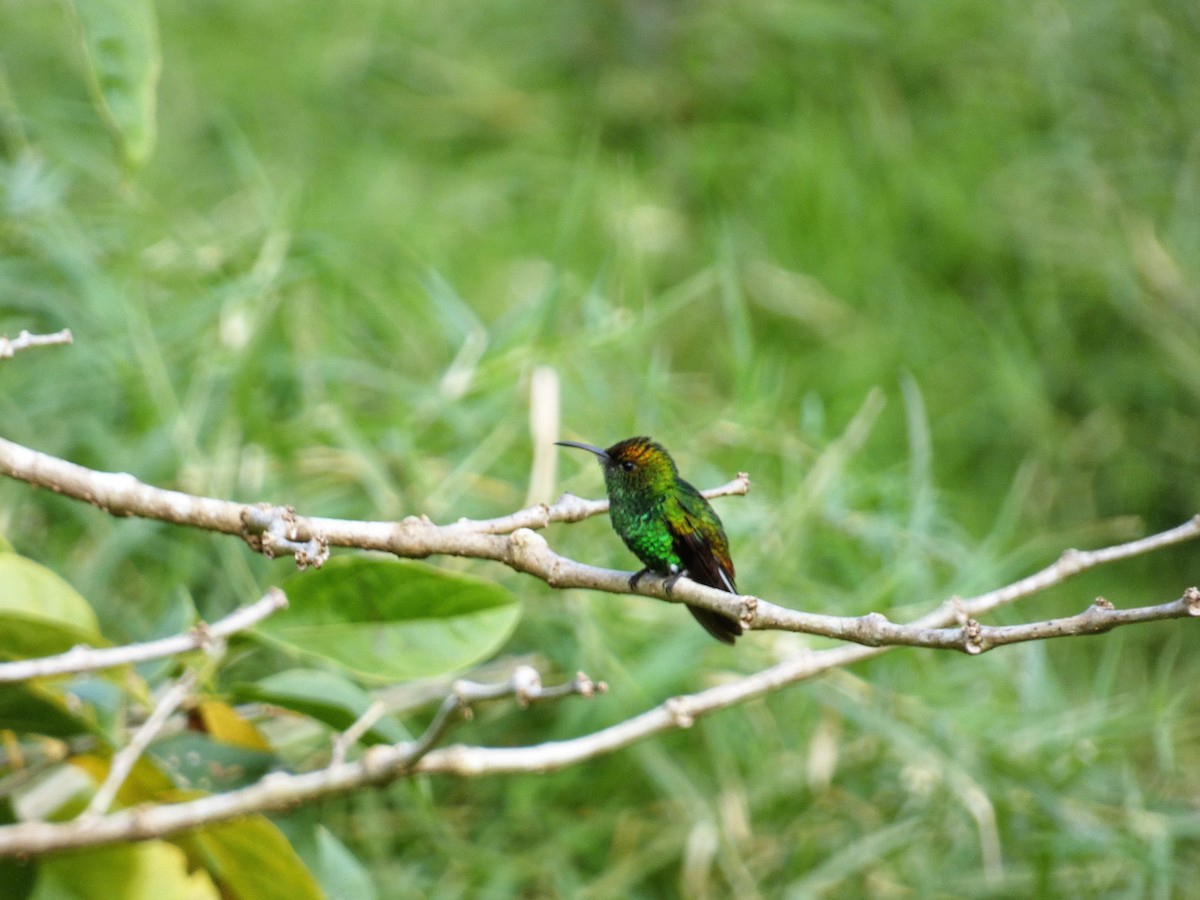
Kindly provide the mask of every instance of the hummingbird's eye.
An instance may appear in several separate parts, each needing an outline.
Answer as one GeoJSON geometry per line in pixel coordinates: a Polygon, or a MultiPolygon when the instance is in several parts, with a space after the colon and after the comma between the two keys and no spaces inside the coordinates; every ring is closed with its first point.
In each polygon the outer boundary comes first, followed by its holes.
{"type": "Polygon", "coordinates": [[[635,468],[635,464],[631,461],[625,461],[621,463],[622,469],[626,471],[631,471],[635,468]]]}

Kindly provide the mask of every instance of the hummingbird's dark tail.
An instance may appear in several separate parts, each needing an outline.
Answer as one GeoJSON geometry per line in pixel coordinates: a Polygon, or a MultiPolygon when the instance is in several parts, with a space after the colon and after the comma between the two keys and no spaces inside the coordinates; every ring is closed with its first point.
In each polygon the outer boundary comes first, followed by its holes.
{"type": "Polygon", "coordinates": [[[710,610],[688,605],[688,610],[697,621],[712,637],[726,644],[733,645],[737,637],[744,633],[740,623],[719,613],[710,610]]]}

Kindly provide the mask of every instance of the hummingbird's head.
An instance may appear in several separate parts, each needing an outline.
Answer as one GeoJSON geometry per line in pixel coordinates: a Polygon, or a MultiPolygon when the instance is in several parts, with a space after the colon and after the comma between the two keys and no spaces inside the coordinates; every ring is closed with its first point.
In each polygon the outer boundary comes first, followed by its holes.
{"type": "Polygon", "coordinates": [[[669,489],[677,476],[676,466],[667,451],[648,437],[640,436],[626,439],[604,449],[582,443],[565,441],[557,444],[585,450],[596,455],[603,469],[610,498],[614,494],[628,495],[641,492],[654,493],[669,489]]]}

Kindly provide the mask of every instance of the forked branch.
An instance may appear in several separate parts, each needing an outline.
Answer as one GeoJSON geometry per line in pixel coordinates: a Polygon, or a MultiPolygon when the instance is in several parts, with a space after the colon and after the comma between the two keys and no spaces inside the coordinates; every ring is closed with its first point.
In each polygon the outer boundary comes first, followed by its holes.
{"type": "MultiPolygon", "coordinates": [[[[1120,610],[1101,597],[1076,616],[1013,626],[986,626],[977,617],[1063,582],[1082,571],[1200,537],[1200,515],[1172,529],[1142,539],[1092,551],[1069,550],[1045,569],[1004,587],[972,598],[951,598],[910,624],[895,624],[877,612],[857,617],[825,616],[788,608],[750,595],[735,596],[682,579],[668,595],[663,578],[644,578],[634,593],[695,605],[738,618],[748,630],[788,630],[844,640],[852,645],[799,653],[769,668],[691,695],[676,697],[630,719],[573,739],[519,747],[437,746],[455,723],[468,715],[476,702],[511,695],[522,702],[604,690],[585,676],[546,689],[533,669],[520,665],[507,680],[495,686],[460,680],[453,685],[424,733],[416,741],[370,747],[358,760],[346,761],[350,750],[388,708],[377,702],[335,740],[330,765],[302,774],[272,773],[246,788],[179,803],[105,812],[126,774],[115,765],[88,814],[64,823],[29,821],[0,827],[0,856],[16,856],[162,836],[248,814],[287,808],[306,801],[420,773],[443,773],[466,777],[557,769],[611,752],[667,730],[690,727],[699,716],[745,702],[822,673],[905,646],[960,650],[973,655],[1014,642],[1102,633],[1116,627],[1171,618],[1200,617],[1200,590],[1189,587],[1178,601],[1120,610]]],[[[588,566],[555,553],[536,530],[556,522],[575,522],[608,510],[606,501],[588,501],[569,495],[492,520],[463,520],[440,526],[421,516],[397,522],[367,522],[298,516],[290,507],[243,504],[155,488],[127,474],[97,472],[0,439],[0,473],[88,502],[114,515],[143,517],[239,536],[259,553],[293,555],[301,567],[322,564],[332,546],[379,550],[414,559],[439,554],[494,560],[560,588],[585,588],[629,594],[629,573],[588,566]]],[[[0,664],[0,683],[149,659],[163,650],[183,652],[255,622],[283,604],[282,594],[269,593],[261,601],[200,632],[143,645],[101,650],[77,649],[59,657],[0,664]]],[[[130,767],[191,684],[185,679],[168,692],[138,736],[117,755],[130,767]]],[[[705,496],[745,494],[750,479],[745,474],[705,496]]],[[[59,341],[22,334],[9,348],[59,341]]]]}

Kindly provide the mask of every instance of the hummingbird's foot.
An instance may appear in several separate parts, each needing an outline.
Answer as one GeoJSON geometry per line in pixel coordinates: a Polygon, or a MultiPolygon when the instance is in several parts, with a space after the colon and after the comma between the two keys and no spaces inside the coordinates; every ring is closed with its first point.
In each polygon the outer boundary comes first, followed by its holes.
{"type": "Polygon", "coordinates": [[[651,573],[651,571],[647,566],[636,573],[629,578],[629,587],[631,591],[635,591],[640,580],[646,575],[651,573]]]}
{"type": "Polygon", "coordinates": [[[664,584],[664,590],[667,596],[671,596],[675,585],[680,578],[683,577],[684,573],[680,572],[671,575],[666,578],[664,584]]]}

